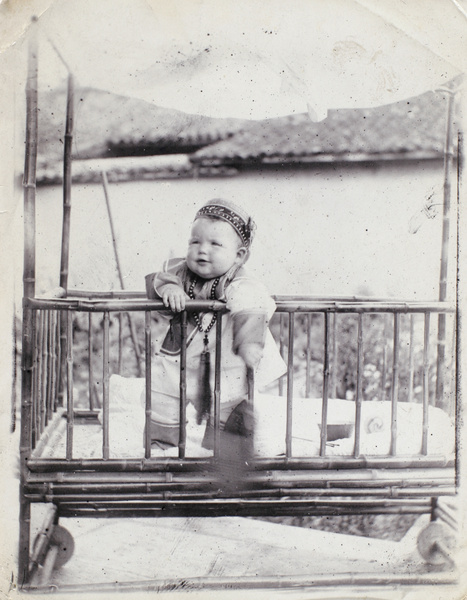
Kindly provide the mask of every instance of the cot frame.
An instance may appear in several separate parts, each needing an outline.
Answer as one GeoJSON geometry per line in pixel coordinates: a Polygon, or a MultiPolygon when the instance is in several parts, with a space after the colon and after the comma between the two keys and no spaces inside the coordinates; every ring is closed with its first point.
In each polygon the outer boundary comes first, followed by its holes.
{"type": "MultiPolygon", "coordinates": [[[[325,457],[326,427],[321,427],[321,456],[308,459],[296,459],[291,456],[290,415],[293,390],[293,337],[289,338],[287,401],[289,406],[285,457],[252,460],[242,474],[244,485],[233,488],[225,485],[214,466],[216,459],[193,459],[184,457],[184,434],[181,428],[178,458],[151,458],[150,438],[146,435],[144,459],[109,459],[106,418],[104,417],[103,459],[74,459],[72,455],[73,421],[76,415],[73,405],[72,362],[72,312],[103,313],[104,331],[108,332],[110,312],[145,311],[146,419],[150,416],[150,364],[151,345],[150,314],[162,308],[161,303],[129,294],[100,296],[96,293],[68,293],[67,288],[70,196],[71,190],[72,92],[73,81],[70,75],[65,139],[63,252],[60,270],[61,297],[37,298],[35,292],[35,199],[37,143],[37,48],[33,39],[28,69],[26,153],[24,179],[24,241],[22,367],[20,455],[20,516],[18,582],[25,590],[49,551],[51,532],[61,517],[80,516],[210,516],[231,515],[246,516],[346,514],[430,514],[432,519],[444,517],[437,498],[444,496],[455,496],[458,482],[455,460],[425,455],[427,450],[418,457],[402,458],[396,456],[397,414],[397,392],[393,393],[392,452],[390,457],[367,457],[359,455],[357,434],[354,457],[325,457]],[[33,452],[64,414],[67,422],[67,457],[63,459],[43,459],[33,452]],[[37,502],[53,504],[52,516],[31,552],[31,505],[37,502]],[[44,427],[32,436],[39,389],[44,399],[44,427]],[[37,384],[37,343],[39,339],[45,354],[51,358],[44,362],[42,379],[37,384]]],[[[397,303],[351,299],[319,299],[293,297],[277,299],[278,308],[293,325],[294,315],[301,312],[321,312],[325,319],[325,360],[323,378],[323,425],[326,421],[326,406],[330,384],[329,347],[330,315],[343,312],[356,313],[360,322],[365,312],[385,312],[393,315],[395,340],[401,314],[422,312],[426,315],[456,313],[456,308],[446,303],[397,303]]],[[[222,303],[190,301],[187,311],[205,309],[223,311],[222,303]]],[[[216,373],[220,367],[220,343],[222,318],[217,320],[216,373]]],[[[104,402],[108,402],[108,371],[104,375],[104,402]]],[[[186,409],[181,372],[181,412],[186,409]]],[[[219,407],[221,389],[216,385],[215,402],[219,407]]],[[[356,420],[359,413],[360,392],[356,402],[356,420]]],[[[92,419],[95,413],[91,404],[87,416],[92,419]]],[[[216,428],[215,455],[219,444],[216,428]]],[[[186,331],[186,310],[182,328],[186,331]]]]}

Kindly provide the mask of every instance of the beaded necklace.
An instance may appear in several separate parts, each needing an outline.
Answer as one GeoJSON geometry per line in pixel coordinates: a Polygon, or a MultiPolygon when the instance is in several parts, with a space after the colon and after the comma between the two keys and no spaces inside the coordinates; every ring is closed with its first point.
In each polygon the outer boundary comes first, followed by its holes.
{"type": "MultiPolygon", "coordinates": [[[[210,361],[209,342],[208,335],[217,320],[217,312],[214,312],[211,321],[204,330],[198,313],[193,313],[194,320],[199,331],[204,334],[204,347],[200,357],[200,364],[198,390],[198,394],[199,404],[197,412],[197,423],[201,424],[203,418],[207,418],[209,423],[212,399],[212,392],[210,382],[210,374],[211,370],[210,361]]],[[[199,279],[195,276],[188,290],[188,295],[191,299],[195,300],[194,291],[195,286],[199,279]]],[[[213,282],[210,295],[211,300],[215,300],[215,292],[220,280],[219,276],[213,282]]]]}
{"type": "MultiPolygon", "coordinates": [[[[208,335],[210,331],[216,322],[217,318],[217,312],[214,312],[211,321],[207,327],[203,329],[198,313],[193,313],[193,317],[199,331],[204,334],[204,346],[207,347],[208,343],[208,335]]],[[[188,295],[191,299],[195,300],[194,291],[195,286],[198,282],[198,278],[195,276],[192,282],[188,291],[188,295]]],[[[215,300],[215,293],[221,277],[217,277],[214,281],[212,285],[210,296],[210,300],[215,300]]]]}

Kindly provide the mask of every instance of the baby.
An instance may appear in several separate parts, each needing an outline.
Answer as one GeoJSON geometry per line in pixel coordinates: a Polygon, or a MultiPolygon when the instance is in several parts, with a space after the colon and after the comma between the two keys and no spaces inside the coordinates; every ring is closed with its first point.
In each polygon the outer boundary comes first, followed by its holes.
{"type": "Polygon", "coordinates": [[[187,299],[211,299],[225,302],[228,312],[218,317],[217,313],[188,313],[186,365],[187,401],[193,403],[197,411],[198,423],[211,415],[211,392],[214,381],[214,369],[206,368],[206,361],[215,354],[215,324],[217,318],[222,318],[220,402],[220,415],[221,429],[225,426],[235,409],[245,401],[248,393],[247,368],[255,370],[255,383],[262,387],[284,374],[286,368],[268,329],[268,322],[275,309],[275,304],[263,284],[248,275],[244,266],[249,256],[255,230],[254,222],[243,209],[228,201],[216,199],[206,203],[196,214],[192,227],[186,258],[167,260],[162,271],[146,276],[146,285],[149,298],[161,299],[170,312],[170,328],[160,349],[153,359],[151,384],[152,394],[151,439],[164,449],[178,444],[180,399],[179,394],[181,331],[180,312],[184,310],[187,299]],[[203,372],[208,381],[202,382],[203,372]]]}

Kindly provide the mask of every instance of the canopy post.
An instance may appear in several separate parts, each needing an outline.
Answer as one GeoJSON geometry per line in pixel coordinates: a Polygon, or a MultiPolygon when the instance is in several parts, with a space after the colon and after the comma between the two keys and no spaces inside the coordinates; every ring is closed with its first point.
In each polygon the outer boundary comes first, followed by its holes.
{"type": "MultiPolygon", "coordinates": [[[[443,215],[439,289],[439,301],[444,302],[447,298],[447,289],[448,267],[450,227],[451,197],[451,185],[453,158],[452,142],[453,130],[453,108],[456,91],[447,89],[442,89],[448,96],[448,102],[444,159],[443,215]]],[[[446,331],[446,314],[440,313],[438,319],[437,360],[436,394],[435,399],[436,406],[440,408],[445,408],[444,393],[444,379],[446,331]]]]}
{"type": "Polygon", "coordinates": [[[26,87],[26,141],[23,183],[24,191],[24,242],[23,287],[22,373],[21,402],[20,465],[20,501],[19,520],[20,524],[18,558],[18,579],[20,587],[27,583],[29,572],[30,526],[31,511],[29,502],[24,495],[24,487],[28,474],[28,460],[31,450],[31,420],[34,340],[33,329],[34,311],[27,307],[24,300],[35,297],[35,254],[36,230],[35,213],[38,119],[38,51],[36,27],[33,23],[30,33],[27,82],[26,87]]]}
{"type": "Polygon", "coordinates": [[[69,259],[70,231],[71,193],[71,178],[73,129],[74,109],[74,82],[73,75],[69,72],[68,79],[67,93],[66,124],[64,152],[63,179],[63,212],[60,271],[60,281],[59,285],[67,291],[68,285],[69,259]]]}
{"type": "MultiPolygon", "coordinates": [[[[71,194],[72,170],[71,172],[72,160],[73,124],[74,116],[74,78],[70,71],[68,77],[64,152],[63,173],[63,206],[62,229],[60,273],[59,284],[67,293],[68,287],[69,259],[70,235],[71,194]]],[[[58,393],[58,405],[63,406],[65,362],[65,354],[62,352],[60,356],[59,380],[58,393]]],[[[67,324],[63,318],[60,318],[60,330],[61,348],[66,347],[67,324]]]]}

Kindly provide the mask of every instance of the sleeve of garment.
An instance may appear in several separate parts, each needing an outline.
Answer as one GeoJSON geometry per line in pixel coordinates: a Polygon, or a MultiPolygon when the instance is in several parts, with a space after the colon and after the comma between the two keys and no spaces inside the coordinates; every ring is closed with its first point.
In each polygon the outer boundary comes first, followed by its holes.
{"type": "Polygon", "coordinates": [[[243,343],[255,343],[264,346],[268,323],[275,310],[275,304],[265,287],[262,283],[246,277],[242,277],[232,282],[226,289],[226,303],[231,315],[233,327],[233,350],[235,354],[243,343]]]}
{"type": "Polygon", "coordinates": [[[183,282],[181,278],[177,275],[178,269],[182,264],[183,261],[170,259],[165,262],[161,271],[149,274],[145,277],[146,285],[146,292],[149,299],[159,299],[162,297],[163,287],[169,284],[175,284],[184,290],[183,282]]]}

